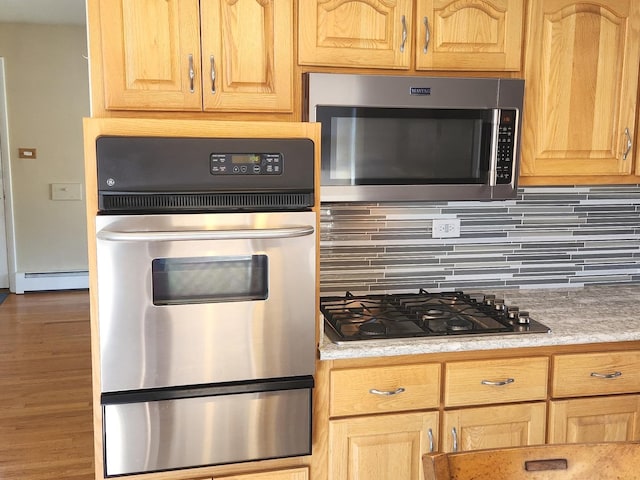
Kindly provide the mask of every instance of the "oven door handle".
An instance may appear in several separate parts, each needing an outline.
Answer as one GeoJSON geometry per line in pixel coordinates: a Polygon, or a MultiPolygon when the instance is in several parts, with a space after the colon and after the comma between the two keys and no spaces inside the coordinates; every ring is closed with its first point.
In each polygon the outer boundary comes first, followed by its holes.
{"type": "Polygon", "coordinates": [[[137,242],[170,241],[215,240],[260,239],[271,239],[290,238],[311,235],[315,230],[313,226],[294,226],[294,227],[259,229],[207,230],[150,231],[118,231],[105,229],[97,233],[97,238],[101,240],[114,241],[132,241],[137,242]]]}

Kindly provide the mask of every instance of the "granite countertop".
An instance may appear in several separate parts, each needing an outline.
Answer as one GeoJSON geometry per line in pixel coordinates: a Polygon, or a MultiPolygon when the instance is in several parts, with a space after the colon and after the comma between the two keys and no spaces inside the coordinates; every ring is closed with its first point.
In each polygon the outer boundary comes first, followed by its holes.
{"type": "Polygon", "coordinates": [[[530,317],[551,328],[551,333],[508,335],[492,335],[458,338],[406,339],[390,340],[347,342],[340,345],[333,343],[325,336],[320,345],[320,360],[327,360],[462,351],[483,350],[629,341],[640,340],[640,316],[637,311],[640,300],[640,284],[624,284],[617,286],[592,286],[570,289],[545,289],[499,290],[490,292],[505,299],[505,304],[517,306],[530,313],[530,317]]]}

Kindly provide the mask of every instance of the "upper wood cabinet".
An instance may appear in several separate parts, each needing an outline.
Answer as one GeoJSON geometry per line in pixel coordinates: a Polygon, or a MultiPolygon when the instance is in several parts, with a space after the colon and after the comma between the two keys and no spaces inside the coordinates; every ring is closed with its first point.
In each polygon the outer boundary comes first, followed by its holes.
{"type": "Polygon", "coordinates": [[[299,3],[299,64],[306,65],[360,67],[409,70],[414,64],[416,70],[519,70],[521,65],[523,10],[522,0],[306,0],[299,3]]]}
{"type": "Polygon", "coordinates": [[[261,111],[291,111],[293,104],[293,0],[201,0],[202,67],[203,97],[204,110],[261,111]]]}
{"type": "Polygon", "coordinates": [[[291,111],[293,103],[293,0],[135,0],[96,0],[98,6],[102,53],[105,108],[117,110],[219,111],[291,111]]]}
{"type": "Polygon", "coordinates": [[[523,2],[519,0],[418,0],[415,52],[417,70],[467,70],[472,71],[485,70],[520,70],[521,64],[523,29],[523,2]]]}
{"type": "Polygon", "coordinates": [[[202,110],[200,78],[200,54],[199,9],[197,0],[101,0],[97,5],[99,9],[99,32],[101,36],[105,108],[124,109],[202,110]]]}
{"type": "Polygon", "coordinates": [[[306,65],[341,66],[401,69],[408,69],[410,65],[413,9],[413,0],[301,0],[299,4],[298,38],[299,44],[299,64],[306,65]]]}
{"type": "Polygon", "coordinates": [[[633,173],[633,137],[635,130],[640,54],[640,2],[633,0],[591,0],[587,2],[572,0],[530,0],[528,14],[529,29],[526,42],[524,130],[523,134],[521,176],[556,176],[573,183],[580,183],[580,176],[600,176],[627,175],[633,173]]]}

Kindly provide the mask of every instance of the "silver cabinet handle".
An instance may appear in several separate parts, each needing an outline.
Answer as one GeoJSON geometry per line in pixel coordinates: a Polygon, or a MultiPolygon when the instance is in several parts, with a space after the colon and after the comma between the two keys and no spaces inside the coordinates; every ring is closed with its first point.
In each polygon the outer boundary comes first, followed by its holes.
{"type": "Polygon", "coordinates": [[[458,450],[458,440],[457,431],[455,427],[453,427],[452,430],[452,450],[453,452],[457,452],[458,450]]]}
{"type": "Polygon", "coordinates": [[[189,86],[190,92],[190,93],[194,93],[194,89],[195,85],[194,86],[195,72],[194,68],[193,55],[191,54],[188,55],[189,70],[190,88],[189,86]]]}
{"type": "Polygon", "coordinates": [[[374,388],[369,390],[369,393],[377,395],[382,395],[387,396],[396,395],[405,392],[405,388],[401,387],[400,387],[396,389],[397,390],[389,391],[379,390],[374,388]]]}
{"type": "Polygon", "coordinates": [[[617,378],[622,376],[622,372],[618,371],[616,371],[612,373],[605,374],[594,372],[593,372],[589,375],[592,377],[607,379],[612,379],[617,378]]]}
{"type": "Polygon", "coordinates": [[[141,242],[162,241],[216,240],[255,239],[267,239],[290,238],[309,235],[315,231],[314,226],[295,226],[297,227],[262,229],[209,230],[160,231],[126,231],[102,230],[97,233],[97,238],[101,240],[116,241],[137,241],[141,242]]]}
{"type": "Polygon", "coordinates": [[[430,31],[428,19],[426,16],[423,19],[423,23],[425,27],[425,40],[423,50],[424,55],[428,52],[428,48],[430,41],[430,31]]]}
{"type": "Polygon", "coordinates": [[[626,160],[631,150],[632,146],[632,139],[629,128],[627,127],[624,132],[627,142],[625,152],[623,153],[622,160],[626,160]]]}
{"type": "Polygon", "coordinates": [[[406,19],[405,15],[402,15],[401,19],[402,25],[402,41],[400,47],[400,52],[404,52],[406,42],[408,34],[407,29],[406,19]]]}
{"type": "Polygon", "coordinates": [[[216,82],[216,74],[214,57],[212,54],[210,57],[210,68],[211,88],[211,93],[214,94],[216,93],[215,80],[216,82]]]}
{"type": "Polygon", "coordinates": [[[431,428],[429,428],[427,433],[428,437],[429,445],[429,452],[431,453],[435,451],[434,448],[434,437],[433,432],[431,428]]]}
{"type": "Polygon", "coordinates": [[[515,382],[515,379],[511,378],[508,378],[502,381],[495,381],[483,380],[480,382],[482,385],[497,386],[502,386],[510,384],[515,382]]]}

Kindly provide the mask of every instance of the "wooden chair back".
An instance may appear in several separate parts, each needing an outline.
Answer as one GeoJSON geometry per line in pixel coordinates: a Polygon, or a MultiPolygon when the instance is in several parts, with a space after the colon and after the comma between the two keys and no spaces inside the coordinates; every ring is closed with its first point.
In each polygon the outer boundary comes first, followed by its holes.
{"type": "Polygon", "coordinates": [[[640,442],[608,442],[587,444],[554,444],[505,448],[449,453],[431,453],[423,455],[424,480],[615,480],[625,480],[640,479],[640,442]]]}

